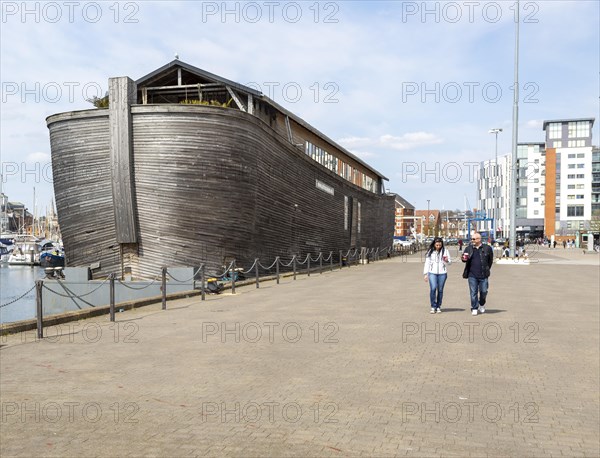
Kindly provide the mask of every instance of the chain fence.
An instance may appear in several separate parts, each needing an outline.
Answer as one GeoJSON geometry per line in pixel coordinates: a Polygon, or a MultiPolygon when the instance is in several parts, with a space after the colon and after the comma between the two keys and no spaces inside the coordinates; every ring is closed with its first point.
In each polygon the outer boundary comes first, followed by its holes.
{"type": "MultiPolygon", "coordinates": [[[[85,293],[77,294],[69,287],[74,284],[60,278],[51,280],[63,288],[63,292],[59,292],[45,284],[45,280],[37,280],[31,288],[18,297],[0,306],[2,308],[15,303],[24,298],[36,289],[36,311],[38,334],[39,339],[43,337],[43,325],[42,290],[46,290],[50,293],[69,300],[83,302],[91,307],[97,307],[82,299],[95,293],[110,282],[109,303],[110,319],[114,322],[115,298],[115,282],[127,289],[137,291],[144,290],[160,282],[160,288],[162,299],[162,308],[166,310],[168,278],[176,284],[186,284],[191,282],[193,289],[197,289],[196,282],[200,273],[200,293],[204,301],[206,291],[219,293],[225,288],[225,284],[230,283],[231,294],[235,294],[236,282],[245,281],[245,276],[254,272],[256,287],[259,288],[260,277],[260,271],[267,272],[272,278],[274,267],[277,284],[281,276],[280,268],[293,270],[284,275],[292,275],[295,281],[300,265],[309,277],[312,271],[319,270],[321,274],[326,268],[333,271],[334,261],[334,252],[330,251],[327,258],[321,250],[314,259],[309,251],[302,262],[295,253],[288,262],[284,262],[278,255],[268,267],[261,263],[259,258],[255,258],[251,266],[245,270],[240,267],[236,267],[236,259],[232,260],[223,272],[210,272],[207,280],[206,266],[203,264],[194,271],[191,277],[184,280],[180,280],[170,273],[166,267],[162,268],[161,277],[155,277],[146,285],[139,287],[135,286],[116,278],[116,274],[112,274],[92,290],[85,293]],[[211,282],[221,284],[219,288],[210,287],[211,282]],[[323,267],[324,262],[330,265],[323,267]]],[[[349,267],[352,263],[356,264],[360,262],[367,263],[380,260],[382,256],[386,257],[411,255],[415,250],[400,249],[390,246],[382,248],[351,248],[346,251],[339,250],[338,268],[349,267]]]]}

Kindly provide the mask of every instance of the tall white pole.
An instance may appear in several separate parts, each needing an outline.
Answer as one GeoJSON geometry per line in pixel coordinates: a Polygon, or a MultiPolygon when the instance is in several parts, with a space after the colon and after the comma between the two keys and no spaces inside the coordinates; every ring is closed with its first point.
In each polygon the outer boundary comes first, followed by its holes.
{"type": "Polygon", "coordinates": [[[497,212],[498,202],[498,176],[499,178],[498,169],[498,155],[497,157],[498,149],[498,136],[499,130],[496,130],[495,135],[495,164],[494,171],[495,175],[494,180],[495,185],[494,188],[494,208],[493,213],[494,223],[494,233],[492,237],[495,241],[498,222],[497,212]]]}
{"type": "Polygon", "coordinates": [[[430,199],[427,199],[428,206],[427,209],[427,235],[429,238],[430,234],[430,213],[430,199]]]}
{"type": "Polygon", "coordinates": [[[33,188],[33,207],[32,212],[33,216],[32,223],[32,234],[35,238],[35,230],[36,210],[36,200],[35,185],[33,188]]]}
{"type": "Polygon", "coordinates": [[[516,21],[515,38],[514,73],[514,82],[513,117],[512,122],[513,126],[512,137],[512,156],[510,200],[510,247],[514,258],[517,252],[516,247],[517,203],[516,190],[517,192],[517,181],[518,169],[517,156],[518,134],[518,112],[519,90],[518,74],[519,54],[519,33],[520,11],[520,2],[517,0],[516,5],[515,17],[516,21]]]}
{"type": "MultiPolygon", "coordinates": [[[[489,129],[489,133],[495,134],[495,162],[493,182],[492,191],[493,194],[492,199],[492,211],[491,218],[493,218],[495,225],[494,232],[497,231],[498,223],[500,216],[500,212],[498,195],[499,187],[499,177],[500,175],[498,169],[498,134],[504,130],[501,128],[495,128],[490,130],[489,129]]],[[[492,237],[495,238],[495,232],[492,237]]]]}

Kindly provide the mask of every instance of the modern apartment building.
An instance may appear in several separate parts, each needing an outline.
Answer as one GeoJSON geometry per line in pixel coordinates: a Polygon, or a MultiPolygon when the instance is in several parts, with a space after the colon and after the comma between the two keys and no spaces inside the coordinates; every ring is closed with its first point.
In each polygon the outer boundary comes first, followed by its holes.
{"type": "Polygon", "coordinates": [[[593,226],[595,231],[600,231],[600,148],[596,147],[592,151],[592,193],[591,206],[593,226]]]}
{"type": "MultiPolygon", "coordinates": [[[[509,206],[510,194],[511,166],[510,165],[511,159],[510,155],[504,155],[492,160],[482,162],[479,172],[477,199],[478,198],[477,208],[488,217],[495,219],[494,227],[497,236],[508,236],[510,220],[509,206]]],[[[480,226],[489,232],[492,227],[491,221],[486,224],[480,226]]]]}
{"type": "MultiPolygon", "coordinates": [[[[543,236],[562,238],[573,238],[579,233],[595,229],[593,212],[597,212],[600,219],[600,151],[592,146],[592,129],[595,118],[545,120],[542,127],[546,134],[545,142],[518,143],[517,152],[517,191],[517,234],[533,237],[543,236]]],[[[495,220],[497,233],[507,237],[510,225],[511,154],[499,158],[482,162],[478,179],[478,207],[495,220]]]]}
{"type": "Polygon", "coordinates": [[[592,218],[592,131],[594,118],[547,120],[543,125],[543,129],[546,133],[546,188],[545,221],[544,228],[546,236],[574,237],[578,232],[589,231],[592,218]]]}
{"type": "Polygon", "coordinates": [[[531,237],[541,237],[544,233],[544,213],[546,198],[546,172],[545,168],[546,160],[545,143],[522,143],[517,145],[517,167],[518,171],[517,178],[517,209],[516,213],[517,221],[517,232],[527,234],[531,237]]]}

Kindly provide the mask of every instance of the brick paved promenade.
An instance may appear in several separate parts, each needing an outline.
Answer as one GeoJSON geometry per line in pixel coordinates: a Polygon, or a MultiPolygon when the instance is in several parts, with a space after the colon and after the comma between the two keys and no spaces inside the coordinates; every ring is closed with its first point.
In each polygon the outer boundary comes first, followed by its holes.
{"type": "Polygon", "coordinates": [[[113,326],[103,317],[48,329],[46,339],[36,342],[33,333],[4,337],[0,352],[1,456],[418,456],[599,456],[599,281],[599,256],[561,249],[535,252],[532,266],[493,266],[487,314],[472,317],[469,312],[467,283],[461,278],[462,262],[452,265],[441,315],[429,315],[428,286],[422,279],[422,264],[418,255],[307,277],[239,289],[236,295],[209,296],[204,304],[198,297],[169,302],[167,312],[153,306],[119,314],[113,326]]]}

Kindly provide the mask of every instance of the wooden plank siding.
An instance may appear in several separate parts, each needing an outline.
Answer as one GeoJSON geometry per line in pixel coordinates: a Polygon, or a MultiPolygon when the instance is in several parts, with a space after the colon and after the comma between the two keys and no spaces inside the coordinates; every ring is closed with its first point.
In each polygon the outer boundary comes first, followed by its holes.
{"type": "MultiPolygon", "coordinates": [[[[335,251],[356,247],[391,246],[394,223],[394,197],[377,194],[361,189],[314,161],[287,140],[287,133],[275,130],[255,116],[235,109],[196,105],[135,105],[131,107],[133,153],[132,157],[137,227],[138,255],[136,262],[124,261],[137,277],[154,277],[163,265],[176,266],[208,264],[212,271],[234,258],[247,269],[256,256],[269,265],[277,255],[289,260],[291,255],[335,251]],[[344,196],[351,197],[348,230],[344,230],[344,196]],[[361,202],[361,232],[357,234],[356,207],[361,202]],[[317,180],[332,188],[334,196],[316,187],[317,180]]],[[[78,266],[101,260],[103,273],[118,272],[119,266],[102,257],[102,250],[116,243],[115,221],[113,216],[110,173],[101,176],[92,183],[85,175],[92,162],[102,167],[110,167],[109,130],[107,117],[90,117],[89,113],[49,116],[55,188],[60,223],[66,248],[93,245],[99,253],[81,257],[76,251],[66,258],[69,266],[78,266]],[[60,169],[74,170],[75,180],[67,180],[60,169]],[[92,231],[94,237],[91,241],[85,231],[92,231]],[[91,211],[79,212],[83,206],[91,211]]],[[[295,141],[298,134],[292,126],[295,141]]]]}
{"type": "Polygon", "coordinates": [[[59,223],[65,248],[66,262],[68,266],[84,266],[100,261],[102,273],[120,272],[119,244],[116,239],[111,175],[108,110],[93,110],[55,115],[51,117],[50,132],[51,157],[55,195],[59,223]]]}

